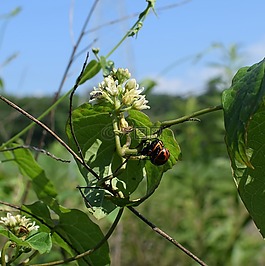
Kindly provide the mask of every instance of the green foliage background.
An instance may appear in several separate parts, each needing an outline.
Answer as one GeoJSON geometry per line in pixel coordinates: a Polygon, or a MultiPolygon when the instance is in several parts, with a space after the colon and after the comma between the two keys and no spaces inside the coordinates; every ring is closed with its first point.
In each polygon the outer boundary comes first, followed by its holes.
{"type": "MultiPolygon", "coordinates": [[[[202,122],[187,122],[172,128],[182,149],[182,160],[171,170],[164,175],[160,186],[151,198],[141,205],[137,209],[158,226],[210,265],[264,265],[265,261],[263,256],[264,244],[262,239],[239,198],[232,178],[229,161],[224,142],[224,128],[221,112],[216,112],[202,117],[202,122]]],[[[147,226],[129,212],[125,211],[124,215],[114,234],[110,239],[110,243],[112,265],[153,265],[154,261],[159,265],[193,265],[191,259],[151,231],[147,226]]],[[[214,104],[219,104],[220,98],[220,92],[209,83],[205,93],[201,96],[184,98],[161,95],[147,95],[150,102],[151,109],[147,111],[153,121],[170,119],[181,116],[214,104]]],[[[75,165],[56,161],[44,155],[39,155],[39,162],[45,168],[47,177],[51,179],[58,192],[58,200],[69,208],[80,208],[86,211],[84,203],[76,187],[78,185],[85,185],[83,180],[75,165]]],[[[4,163],[0,169],[0,198],[19,205],[24,197],[23,193],[27,182],[10,163],[4,163]],[[12,176],[7,181],[6,176],[12,176]]],[[[0,120],[5,131],[1,133],[1,143],[21,130],[21,124],[14,123],[17,114],[6,105],[1,104],[0,120]]],[[[49,106],[51,99],[47,98],[36,99],[30,98],[13,100],[36,116],[49,106]]],[[[66,101],[57,109],[55,115],[55,131],[61,136],[65,136],[64,127],[68,114],[66,101]]],[[[57,156],[67,159],[64,149],[50,139],[47,138],[48,150],[57,156]]],[[[60,250],[55,248],[45,257],[45,261],[60,258],[60,250]]],[[[36,126],[32,132],[33,139],[32,143],[38,145],[41,132],[36,126]]],[[[115,214],[100,222],[104,232],[109,227],[115,214]]],[[[34,195],[30,195],[27,201],[28,205],[36,200],[34,195]]],[[[25,125],[30,122],[21,117],[21,123],[25,125]]]]}

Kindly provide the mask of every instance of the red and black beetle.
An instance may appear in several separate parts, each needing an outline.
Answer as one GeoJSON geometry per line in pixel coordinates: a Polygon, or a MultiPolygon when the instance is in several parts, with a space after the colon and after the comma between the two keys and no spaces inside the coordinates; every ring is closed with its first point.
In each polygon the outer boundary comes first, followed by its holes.
{"type": "Polygon", "coordinates": [[[161,165],[165,164],[168,160],[170,156],[170,153],[168,149],[164,147],[164,145],[162,141],[158,139],[156,139],[150,143],[145,147],[143,149],[141,152],[142,155],[146,155],[150,157],[151,162],[155,165],[161,165]]]}

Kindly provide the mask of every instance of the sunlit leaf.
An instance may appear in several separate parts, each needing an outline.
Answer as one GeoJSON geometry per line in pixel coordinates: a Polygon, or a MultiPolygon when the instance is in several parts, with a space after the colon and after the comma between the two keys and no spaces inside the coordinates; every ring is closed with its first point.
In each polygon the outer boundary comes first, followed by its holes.
{"type": "Polygon", "coordinates": [[[100,71],[101,67],[100,63],[98,61],[94,60],[93,60],[89,62],[84,71],[80,81],[79,80],[79,85],[80,85],[86,82],[87,80],[92,78],[93,77],[100,71]]]}
{"type": "Polygon", "coordinates": [[[265,218],[264,214],[265,206],[265,167],[264,163],[265,157],[265,122],[265,108],[264,104],[265,86],[264,78],[265,70],[265,61],[263,60],[251,67],[247,67],[240,69],[234,78],[231,88],[224,91],[222,99],[223,103],[226,134],[226,143],[232,166],[234,178],[239,190],[239,194],[262,235],[265,236],[265,218]]]}
{"type": "Polygon", "coordinates": [[[55,198],[57,195],[55,188],[51,182],[46,176],[45,172],[35,160],[32,155],[30,151],[25,149],[17,149],[13,151],[14,156],[14,160],[19,167],[22,174],[30,178],[32,182],[33,188],[38,198],[44,202],[51,208],[55,211],[58,210],[58,204],[55,198]]]}
{"type": "MultiPolygon", "coordinates": [[[[116,147],[114,140],[114,134],[112,124],[112,119],[109,109],[98,106],[93,108],[90,104],[84,104],[75,110],[72,115],[74,132],[76,138],[81,148],[82,154],[83,154],[88,165],[101,179],[111,174],[111,169],[116,147]]],[[[84,192],[88,202],[95,207],[93,214],[98,218],[103,218],[102,213],[108,214],[116,207],[113,203],[106,201],[105,197],[101,196],[106,194],[101,191],[97,194],[97,189],[91,187],[95,185],[98,180],[95,176],[88,171],[84,166],[78,164],[81,172],[85,179],[88,187],[84,192]]],[[[66,131],[68,136],[70,145],[74,150],[78,150],[73,138],[69,125],[67,125],[66,131]]]]}
{"type": "Polygon", "coordinates": [[[50,251],[52,247],[51,235],[49,233],[43,232],[39,232],[35,234],[26,239],[27,243],[28,241],[29,246],[35,250],[37,250],[42,254],[50,251]]]}

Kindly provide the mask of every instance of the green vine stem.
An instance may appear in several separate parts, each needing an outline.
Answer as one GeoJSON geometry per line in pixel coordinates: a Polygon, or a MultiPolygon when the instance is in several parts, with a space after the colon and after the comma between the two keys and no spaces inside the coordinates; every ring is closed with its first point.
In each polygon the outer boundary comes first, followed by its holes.
{"type": "Polygon", "coordinates": [[[6,252],[12,242],[9,240],[4,244],[4,245],[1,252],[1,264],[2,266],[6,266],[6,262],[5,260],[6,252]]]}
{"type": "Polygon", "coordinates": [[[106,56],[106,58],[109,58],[112,53],[121,45],[126,38],[131,35],[133,31],[137,31],[138,24],[144,21],[150,10],[154,8],[152,1],[148,1],[147,0],[148,4],[145,10],[139,15],[138,19],[135,23],[131,28],[124,36],[114,47],[106,56]]]}
{"type": "MultiPolygon", "coordinates": [[[[19,112],[28,118],[33,121],[33,123],[38,125],[44,129],[58,141],[62,146],[66,148],[66,149],[76,160],[82,164],[83,162],[83,161],[62,139],[47,126],[38,119],[37,119],[33,116],[15,104],[6,98],[1,95],[0,94],[0,99],[19,112]]],[[[97,176],[97,172],[96,174],[91,168],[87,166],[88,171],[94,175],[95,176],[97,176]]]]}
{"type": "Polygon", "coordinates": [[[219,106],[210,107],[197,111],[189,115],[184,116],[177,119],[165,121],[161,122],[160,127],[161,130],[172,126],[178,124],[188,121],[191,121],[197,117],[201,115],[202,115],[216,111],[221,110],[223,109],[222,105],[217,105],[219,106]]]}
{"type": "MultiPolygon", "coordinates": [[[[24,134],[37,123],[33,122],[31,123],[17,134],[11,138],[6,142],[1,145],[3,146],[0,146],[0,150],[1,149],[5,147],[6,147],[17,139],[24,134]]],[[[69,91],[61,97],[52,105],[44,112],[38,117],[35,119],[39,120],[43,119],[49,112],[62,102],[65,98],[69,96],[73,89],[72,89],[69,91]]],[[[0,99],[4,101],[5,97],[4,98],[1,94],[0,96],[0,99]]]]}

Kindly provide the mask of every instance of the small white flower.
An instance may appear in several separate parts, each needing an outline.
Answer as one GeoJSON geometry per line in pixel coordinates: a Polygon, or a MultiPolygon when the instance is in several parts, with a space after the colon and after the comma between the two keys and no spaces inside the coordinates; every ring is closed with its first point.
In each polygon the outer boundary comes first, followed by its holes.
{"type": "Polygon", "coordinates": [[[132,108],[137,110],[150,109],[150,106],[147,105],[148,101],[148,100],[145,99],[145,95],[141,95],[138,100],[134,102],[132,108]]]}
{"type": "Polygon", "coordinates": [[[128,81],[125,85],[125,90],[128,91],[133,90],[137,90],[139,86],[136,82],[136,81],[135,79],[132,79],[128,80],[128,81]]]}
{"type": "Polygon", "coordinates": [[[39,226],[35,225],[35,221],[31,222],[31,219],[27,218],[24,216],[18,215],[14,216],[10,213],[7,213],[7,217],[1,217],[0,222],[2,224],[9,230],[14,234],[19,237],[24,237],[28,235],[31,231],[40,229],[39,228],[39,226]]]}
{"type": "Polygon", "coordinates": [[[113,68],[112,74],[107,77],[105,77],[103,81],[99,83],[98,88],[94,88],[94,89],[90,94],[90,102],[97,100],[97,102],[103,101],[108,102],[113,106],[115,110],[121,110],[123,111],[131,109],[141,110],[151,108],[146,104],[149,102],[145,99],[145,95],[141,95],[141,94],[145,88],[140,88],[135,79],[130,79],[131,75],[127,69],[118,68],[117,70],[113,68]]]}

